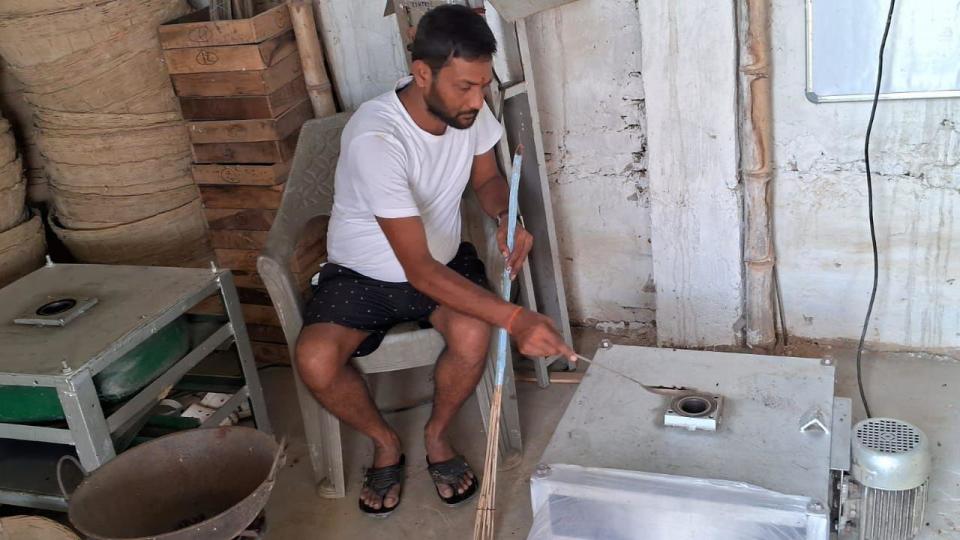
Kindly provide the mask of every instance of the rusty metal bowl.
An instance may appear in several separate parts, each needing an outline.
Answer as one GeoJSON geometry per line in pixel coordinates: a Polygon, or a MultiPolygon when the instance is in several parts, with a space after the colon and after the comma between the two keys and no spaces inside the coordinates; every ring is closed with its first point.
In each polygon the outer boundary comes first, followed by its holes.
{"type": "Polygon", "coordinates": [[[69,520],[86,537],[98,540],[230,540],[244,532],[265,506],[284,456],[283,445],[277,443],[271,435],[247,427],[220,427],[207,429],[194,429],[165,436],[125,452],[95,471],[82,482],[69,498],[69,520]]]}

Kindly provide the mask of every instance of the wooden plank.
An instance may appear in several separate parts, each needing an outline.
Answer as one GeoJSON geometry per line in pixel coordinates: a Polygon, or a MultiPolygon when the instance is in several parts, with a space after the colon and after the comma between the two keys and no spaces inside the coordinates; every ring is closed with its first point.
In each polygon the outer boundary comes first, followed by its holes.
{"type": "Polygon", "coordinates": [[[193,159],[195,163],[233,163],[266,164],[279,163],[292,159],[295,150],[299,129],[280,140],[253,142],[215,143],[207,144],[192,144],[193,159]]]}
{"type": "Polygon", "coordinates": [[[250,340],[256,342],[279,344],[286,345],[286,339],[281,327],[248,324],[246,327],[250,340]]]}
{"type": "Polygon", "coordinates": [[[253,288],[238,287],[237,290],[239,300],[241,304],[271,306],[272,302],[268,293],[266,290],[253,288]]]}
{"type": "Polygon", "coordinates": [[[303,78],[299,77],[267,96],[194,97],[180,97],[182,116],[187,120],[222,120],[267,119],[276,118],[307,97],[306,90],[303,78]]]}
{"type": "MultiPolygon", "coordinates": [[[[267,306],[247,304],[241,304],[245,324],[254,324],[280,327],[279,320],[272,306],[267,306]]],[[[202,315],[225,315],[225,311],[220,297],[216,295],[208,298],[199,303],[189,310],[188,313],[202,315]]]]}
{"type": "MultiPolygon", "coordinates": [[[[219,229],[208,231],[212,247],[222,249],[243,249],[262,250],[265,246],[269,235],[269,231],[232,230],[219,229]]],[[[328,216],[320,216],[307,224],[298,242],[298,246],[313,246],[326,239],[326,235],[328,216]]]]}
{"type": "Polygon", "coordinates": [[[290,364],[290,359],[287,346],[273,343],[267,343],[255,341],[251,341],[251,344],[256,362],[260,364],[290,364]]]}
{"type": "Polygon", "coordinates": [[[259,231],[237,230],[219,229],[209,231],[209,236],[212,247],[219,249],[248,249],[255,250],[263,248],[269,235],[269,231],[259,231]]]}
{"type": "MultiPolygon", "coordinates": [[[[238,271],[234,271],[235,286],[248,288],[266,290],[266,287],[258,273],[254,272],[238,271]]],[[[293,278],[298,289],[304,292],[306,298],[309,294],[311,287],[310,282],[313,276],[319,269],[320,263],[323,261],[318,261],[317,270],[309,270],[305,272],[293,273],[293,278]]]]}
{"type": "Polygon", "coordinates": [[[285,5],[280,5],[248,19],[210,21],[208,9],[200,10],[160,26],[159,36],[162,47],[168,49],[191,47],[236,45],[250,43],[259,43],[277,35],[289,31],[292,27],[288,10],[285,5]]]}
{"type": "Polygon", "coordinates": [[[254,230],[269,231],[276,216],[276,210],[266,209],[222,208],[205,208],[205,213],[210,230],[225,229],[254,230]]]}
{"type": "Polygon", "coordinates": [[[304,75],[299,55],[291,54],[274,65],[264,70],[220,72],[170,75],[177,95],[183,97],[211,97],[234,96],[267,95],[274,92],[295,79],[304,75]]]}
{"type": "MultiPolygon", "coordinates": [[[[257,249],[236,249],[214,248],[219,266],[233,270],[252,272],[257,272],[257,260],[261,250],[257,249]]],[[[325,237],[310,245],[304,244],[298,245],[290,261],[290,271],[297,273],[305,272],[317,267],[325,256],[325,237]]]]}
{"type": "MultiPolygon", "coordinates": [[[[199,187],[204,206],[208,209],[220,208],[227,209],[267,209],[274,210],[280,207],[283,191],[283,185],[277,186],[203,186],[199,187]]],[[[265,229],[255,228],[252,230],[270,230],[268,225],[265,229]]],[[[244,230],[250,230],[246,227],[235,227],[244,230]]],[[[220,227],[224,228],[235,228],[233,227],[220,227]]]]}
{"type": "Polygon", "coordinates": [[[229,143],[279,141],[298,131],[304,122],[314,116],[310,101],[306,99],[295,105],[275,119],[260,119],[188,122],[188,129],[192,144],[229,143]]]}
{"type": "Polygon", "coordinates": [[[290,160],[284,162],[264,165],[253,165],[241,164],[237,165],[223,164],[196,164],[192,166],[193,178],[198,185],[277,185],[285,182],[291,166],[290,160]]]}
{"type": "Polygon", "coordinates": [[[260,252],[257,250],[216,249],[214,249],[219,266],[233,270],[253,272],[257,272],[256,262],[260,252]]]}
{"type": "Polygon", "coordinates": [[[292,30],[273,37],[261,43],[241,45],[168,49],[163,51],[166,66],[170,74],[221,72],[230,71],[264,70],[297,51],[296,42],[292,30]]]}

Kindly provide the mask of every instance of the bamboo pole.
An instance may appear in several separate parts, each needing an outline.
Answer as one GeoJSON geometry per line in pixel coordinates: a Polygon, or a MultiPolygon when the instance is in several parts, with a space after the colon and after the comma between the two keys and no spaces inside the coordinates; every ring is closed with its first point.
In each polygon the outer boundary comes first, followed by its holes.
{"type": "Polygon", "coordinates": [[[288,5],[300,55],[308,94],[314,110],[314,116],[318,118],[335,114],[336,108],[333,97],[331,85],[327,73],[322,48],[319,41],[316,24],[311,4],[304,0],[289,0],[288,5]]]}
{"type": "Polygon", "coordinates": [[[770,346],[775,342],[774,279],[775,257],[771,221],[770,183],[773,177],[772,108],[770,66],[769,0],[738,0],[738,29],[740,36],[740,138],[741,148],[740,163],[744,188],[744,307],[746,319],[746,342],[748,346],[770,346]]]}

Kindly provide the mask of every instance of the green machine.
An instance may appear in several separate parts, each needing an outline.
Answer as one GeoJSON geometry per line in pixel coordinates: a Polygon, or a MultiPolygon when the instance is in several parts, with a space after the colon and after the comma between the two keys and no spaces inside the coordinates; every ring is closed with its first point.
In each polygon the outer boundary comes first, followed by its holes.
{"type": "MultiPolygon", "coordinates": [[[[187,322],[182,317],[164,327],[94,377],[94,381],[99,399],[106,404],[122,401],[150,383],[187,353],[190,347],[190,342],[187,322]]],[[[0,386],[0,423],[37,423],[64,420],[65,416],[55,387],[0,386]]]]}

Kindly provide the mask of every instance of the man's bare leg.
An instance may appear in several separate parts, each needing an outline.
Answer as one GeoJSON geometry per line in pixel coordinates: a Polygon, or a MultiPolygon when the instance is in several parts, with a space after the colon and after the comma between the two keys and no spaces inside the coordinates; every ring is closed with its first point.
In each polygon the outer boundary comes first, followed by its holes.
{"type": "MultiPolygon", "coordinates": [[[[490,336],[490,326],[485,322],[440,305],[431,316],[429,321],[445,338],[446,348],[438,360],[435,369],[435,391],[432,414],[425,428],[425,444],[427,456],[431,463],[441,462],[455,457],[456,453],[447,439],[447,431],[455,415],[465,401],[474,391],[483,373],[490,336]]],[[[456,492],[461,493],[469,487],[473,476],[467,473],[461,480],[456,492]]],[[[449,485],[438,484],[441,495],[446,498],[453,496],[453,490],[449,485]]]]}
{"type": "MultiPolygon", "coordinates": [[[[361,375],[349,362],[352,354],[367,336],[366,332],[329,323],[320,323],[305,327],[299,336],[296,353],[297,369],[303,381],[317,399],[326,409],[343,422],[371,438],[374,444],[374,467],[384,467],[396,464],[402,453],[400,440],[396,433],[385,421],[377,408],[361,375]]],[[[360,498],[371,508],[378,509],[382,506],[390,508],[398,504],[400,486],[395,486],[381,499],[377,494],[364,488],[360,498]]]]}

